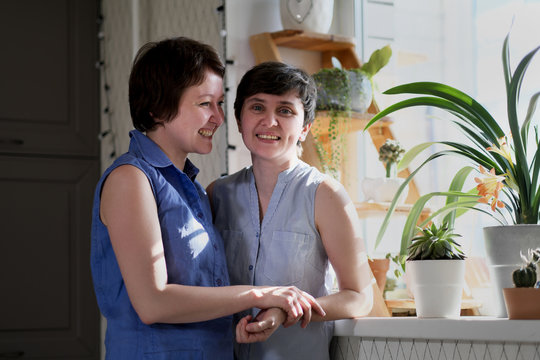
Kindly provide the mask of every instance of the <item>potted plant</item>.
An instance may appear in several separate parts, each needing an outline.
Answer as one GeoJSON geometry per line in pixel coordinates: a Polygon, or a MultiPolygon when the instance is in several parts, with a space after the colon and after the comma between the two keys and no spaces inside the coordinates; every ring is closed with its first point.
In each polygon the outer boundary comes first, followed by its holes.
{"type": "Polygon", "coordinates": [[[462,292],[464,284],[465,262],[465,256],[460,246],[453,238],[461,236],[453,232],[447,223],[436,224],[432,222],[431,226],[420,229],[420,234],[412,238],[408,251],[406,266],[406,273],[409,281],[411,293],[414,295],[417,317],[456,317],[460,316],[462,292]]]}
{"type": "Polygon", "coordinates": [[[322,167],[323,172],[327,173],[339,179],[339,168],[343,160],[344,145],[347,123],[351,116],[351,111],[365,113],[372,101],[372,78],[379,70],[387,64],[392,53],[389,45],[375,51],[370,57],[369,61],[365,63],[358,69],[343,69],[339,67],[321,69],[313,75],[318,90],[316,111],[327,111],[329,119],[328,127],[323,129],[316,124],[312,128],[316,148],[322,167]]]}
{"type": "MultiPolygon", "coordinates": [[[[404,181],[391,204],[378,236],[380,238],[394,210],[401,191],[423,166],[438,158],[448,155],[456,155],[468,158],[480,174],[475,179],[477,183],[478,204],[462,206],[458,200],[449,205],[455,209],[469,208],[486,212],[480,205],[488,205],[492,210],[488,213],[500,222],[501,226],[483,228],[488,263],[495,290],[495,300],[497,304],[497,316],[506,317],[506,311],[502,297],[502,288],[512,286],[507,273],[519,263],[519,251],[540,247],[540,226],[538,226],[540,202],[540,165],[538,137],[531,139],[529,131],[534,112],[540,93],[533,94],[529,103],[529,110],[521,122],[517,111],[521,85],[528,67],[540,46],[529,52],[512,72],[509,63],[509,35],[506,36],[502,49],[503,66],[507,97],[507,119],[511,134],[505,134],[497,122],[486,109],[470,96],[450,86],[432,82],[419,82],[402,85],[387,90],[384,94],[416,94],[425,95],[404,100],[390,106],[379,113],[367,124],[366,129],[385,116],[401,109],[417,106],[433,106],[444,110],[455,116],[454,122],[470,142],[442,141],[425,143],[417,146],[404,155],[402,162],[406,163],[427,148],[434,144],[442,144],[450,148],[433,153],[404,181]]],[[[472,193],[460,192],[459,196],[466,196],[472,193]]],[[[453,197],[457,194],[448,194],[453,197]]],[[[533,127],[538,131],[538,126],[533,127]]]]}
{"type": "Polygon", "coordinates": [[[521,252],[521,257],[523,260],[523,264],[520,268],[513,271],[512,278],[514,284],[514,288],[504,288],[503,292],[509,319],[540,319],[540,281],[537,281],[538,277],[538,264],[540,261],[540,249],[528,249],[528,256],[524,256],[521,252]]]}
{"type": "MultiPolygon", "coordinates": [[[[379,149],[379,160],[384,164],[386,172],[384,178],[373,178],[367,177],[362,180],[362,189],[367,201],[372,200],[376,202],[390,202],[393,198],[402,183],[404,179],[397,177],[397,165],[402,158],[405,150],[397,140],[387,139],[383,145],[379,149]]],[[[399,204],[403,203],[407,195],[406,191],[402,191],[398,203],[399,204]]]]}

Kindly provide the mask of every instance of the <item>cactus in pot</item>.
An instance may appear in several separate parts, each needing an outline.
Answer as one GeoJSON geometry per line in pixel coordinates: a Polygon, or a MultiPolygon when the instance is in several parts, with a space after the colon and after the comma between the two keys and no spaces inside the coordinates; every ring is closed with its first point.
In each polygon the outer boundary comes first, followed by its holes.
{"type": "Polygon", "coordinates": [[[539,287],[537,281],[537,265],[540,260],[540,249],[528,249],[528,256],[524,256],[521,252],[521,256],[525,263],[520,268],[515,270],[512,275],[513,282],[516,288],[523,287],[539,287]]]}

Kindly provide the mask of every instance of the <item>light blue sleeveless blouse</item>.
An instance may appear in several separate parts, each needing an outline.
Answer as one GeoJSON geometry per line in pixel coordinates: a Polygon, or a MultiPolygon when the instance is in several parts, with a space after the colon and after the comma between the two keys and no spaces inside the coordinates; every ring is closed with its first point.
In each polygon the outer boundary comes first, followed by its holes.
{"type": "MultiPolygon", "coordinates": [[[[212,203],[214,211],[214,222],[224,239],[231,285],[242,284],[280,286],[293,285],[317,297],[327,295],[329,291],[326,285],[328,266],[328,259],[314,221],[314,204],[316,191],[325,176],[316,169],[300,161],[296,165],[280,173],[265,215],[261,225],[259,218],[259,201],[252,168],[246,168],[232,175],[220,179],[215,182],[212,193],[212,203]]],[[[266,342],[250,344],[236,344],[235,351],[238,359],[329,359],[329,346],[333,331],[333,322],[311,322],[305,330],[298,324],[288,328],[280,327],[266,342]]],[[[236,315],[237,320],[246,313],[236,315]]],[[[252,309],[253,316],[259,309],[252,309]]]]}
{"type": "Polygon", "coordinates": [[[107,320],[106,344],[106,359],[121,360],[154,359],[158,360],[175,359],[233,359],[232,316],[203,322],[180,324],[157,324],[147,325],[142,322],[133,308],[127,293],[106,227],[101,221],[99,214],[101,192],[104,181],[113,169],[125,164],[136,166],[147,176],[156,200],[160,222],[168,279],[168,283],[198,286],[224,286],[229,285],[224,249],[221,238],[213,226],[209,202],[205,191],[195,179],[198,170],[188,159],[183,171],[178,170],[156,144],[139,131],[135,130],[130,133],[131,139],[128,153],[122,155],[104,173],[97,186],[94,198],[91,251],[91,267],[95,292],[100,310],[107,320]]]}

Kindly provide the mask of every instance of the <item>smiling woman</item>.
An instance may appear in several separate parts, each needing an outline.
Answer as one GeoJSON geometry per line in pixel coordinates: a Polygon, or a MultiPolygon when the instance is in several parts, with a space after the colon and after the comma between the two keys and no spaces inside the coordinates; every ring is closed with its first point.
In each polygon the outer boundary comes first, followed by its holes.
{"type": "Polygon", "coordinates": [[[313,79],[302,70],[280,62],[267,62],[255,66],[244,75],[238,87],[235,109],[239,131],[251,155],[252,165],[234,174],[217,180],[207,188],[215,216],[214,221],[224,240],[231,283],[255,285],[295,285],[316,297],[326,312],[325,317],[315,315],[308,326],[279,327],[283,319],[267,312],[251,309],[238,315],[236,356],[240,359],[329,359],[329,346],[333,331],[333,320],[367,315],[371,309],[373,296],[369,268],[358,225],[358,219],[353,203],[341,184],[300,160],[297,154],[299,143],[304,140],[313,122],[316,97],[316,86],[313,79]],[[260,330],[250,322],[254,319],[255,324],[270,319],[273,326],[266,330],[274,333],[266,342],[247,346],[241,343],[260,334],[260,330]],[[338,279],[339,289],[332,293],[332,284],[326,283],[330,263],[338,279]]]}

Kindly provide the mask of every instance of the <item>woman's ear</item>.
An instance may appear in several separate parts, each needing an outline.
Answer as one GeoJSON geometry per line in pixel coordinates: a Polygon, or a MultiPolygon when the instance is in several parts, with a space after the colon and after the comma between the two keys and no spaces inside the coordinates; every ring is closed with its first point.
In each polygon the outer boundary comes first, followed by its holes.
{"type": "Polygon", "coordinates": [[[236,119],[237,127],[239,132],[241,133],[242,131],[241,125],[241,121],[238,119],[236,119]]]}
{"type": "Polygon", "coordinates": [[[306,124],[303,128],[299,138],[299,141],[303,142],[306,138],[306,137],[310,130],[313,123],[306,124]]]}

